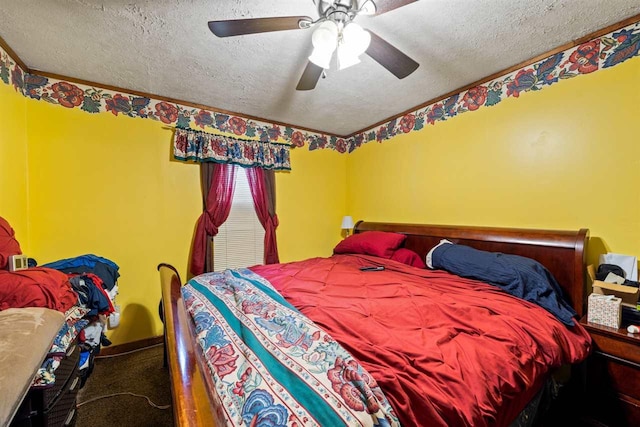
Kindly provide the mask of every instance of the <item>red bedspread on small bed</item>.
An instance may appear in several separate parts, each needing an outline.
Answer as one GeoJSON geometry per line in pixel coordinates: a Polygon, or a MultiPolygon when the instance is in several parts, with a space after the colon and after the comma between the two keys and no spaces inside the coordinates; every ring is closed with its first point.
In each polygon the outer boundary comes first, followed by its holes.
{"type": "Polygon", "coordinates": [[[542,308],[509,295],[490,285],[452,275],[442,271],[422,270],[379,258],[360,255],[336,255],[329,258],[315,258],[299,262],[252,267],[253,271],[265,277],[293,305],[324,329],[354,355],[373,376],[387,396],[404,426],[508,425],[539,389],[547,373],[554,367],[583,360],[590,350],[590,338],[580,324],[569,329],[542,308]],[[386,265],[385,271],[362,272],[358,268],[367,265],[386,265]]]}
{"type": "Polygon", "coordinates": [[[12,272],[0,270],[0,310],[11,308],[36,307],[50,308],[64,313],[78,302],[78,295],[73,289],[66,274],[56,270],[44,267],[36,267],[12,272]]]}

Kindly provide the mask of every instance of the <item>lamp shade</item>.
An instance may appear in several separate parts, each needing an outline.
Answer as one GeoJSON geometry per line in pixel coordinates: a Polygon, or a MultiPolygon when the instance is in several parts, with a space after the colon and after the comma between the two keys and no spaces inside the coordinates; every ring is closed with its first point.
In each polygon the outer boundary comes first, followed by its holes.
{"type": "Polygon", "coordinates": [[[318,26],[314,31],[312,35],[312,43],[315,48],[320,48],[334,50],[336,45],[339,32],[338,27],[336,23],[330,20],[327,20],[318,25],[318,26]]]}
{"type": "Polygon", "coordinates": [[[354,226],[353,218],[350,216],[344,216],[342,220],[342,223],[341,228],[344,229],[352,229],[354,226]]]}
{"type": "Polygon", "coordinates": [[[315,47],[312,53],[308,58],[311,62],[320,67],[324,69],[329,69],[331,60],[333,54],[333,50],[323,49],[315,47]]]}
{"type": "Polygon", "coordinates": [[[355,51],[350,50],[342,44],[337,47],[337,57],[338,69],[341,70],[357,64],[361,62],[358,56],[353,52],[355,51]]]}
{"type": "Polygon", "coordinates": [[[333,53],[336,48],[339,31],[335,22],[328,20],[321,23],[314,31],[312,35],[312,43],[314,48],[309,60],[313,63],[325,69],[330,69],[330,63],[333,53]]]}
{"type": "Polygon", "coordinates": [[[358,25],[354,23],[349,23],[343,30],[341,39],[337,49],[338,61],[338,68],[341,70],[359,63],[359,56],[364,53],[370,44],[371,36],[368,32],[358,25]]]}
{"type": "Polygon", "coordinates": [[[348,49],[353,51],[356,56],[363,54],[369,46],[371,39],[371,34],[362,28],[362,27],[355,23],[351,22],[344,27],[342,34],[343,42],[348,49]]]}

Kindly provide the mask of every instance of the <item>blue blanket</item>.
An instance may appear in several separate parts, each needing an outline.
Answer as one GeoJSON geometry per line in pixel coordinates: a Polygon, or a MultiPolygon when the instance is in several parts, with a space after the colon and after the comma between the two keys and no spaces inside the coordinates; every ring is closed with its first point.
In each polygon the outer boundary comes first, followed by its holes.
{"type": "Polygon", "coordinates": [[[576,313],[573,309],[562,297],[562,290],[554,277],[543,265],[532,259],[515,255],[482,251],[463,245],[446,244],[438,246],[433,252],[432,257],[433,268],[442,269],[462,277],[480,280],[499,287],[510,294],[540,306],[552,314],[566,325],[573,326],[576,313]]]}

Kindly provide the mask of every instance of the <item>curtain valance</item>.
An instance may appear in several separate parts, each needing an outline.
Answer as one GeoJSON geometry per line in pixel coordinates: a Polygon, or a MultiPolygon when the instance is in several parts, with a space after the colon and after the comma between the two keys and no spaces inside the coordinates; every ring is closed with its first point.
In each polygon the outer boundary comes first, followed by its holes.
{"type": "Polygon", "coordinates": [[[257,167],[270,170],[290,170],[290,145],[268,141],[247,140],[226,136],[212,134],[190,129],[176,128],[174,139],[174,158],[185,161],[212,162],[234,164],[246,167],[257,167]]]}

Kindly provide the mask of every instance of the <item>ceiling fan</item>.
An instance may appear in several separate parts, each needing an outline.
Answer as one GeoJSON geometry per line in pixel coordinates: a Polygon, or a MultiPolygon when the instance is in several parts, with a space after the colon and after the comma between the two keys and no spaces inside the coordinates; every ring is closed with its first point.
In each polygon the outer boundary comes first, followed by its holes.
{"type": "Polygon", "coordinates": [[[409,75],[418,68],[419,64],[373,32],[365,30],[353,21],[358,15],[379,15],[412,3],[418,0],[354,0],[315,0],[320,17],[315,21],[307,16],[274,17],[211,21],[207,25],[217,37],[227,37],[295,29],[307,29],[315,27],[312,38],[314,48],[296,88],[298,90],[309,90],[314,89],[320,77],[328,67],[335,50],[336,52],[338,68],[342,69],[360,62],[358,58],[361,54],[365,53],[401,80],[409,75]]]}

